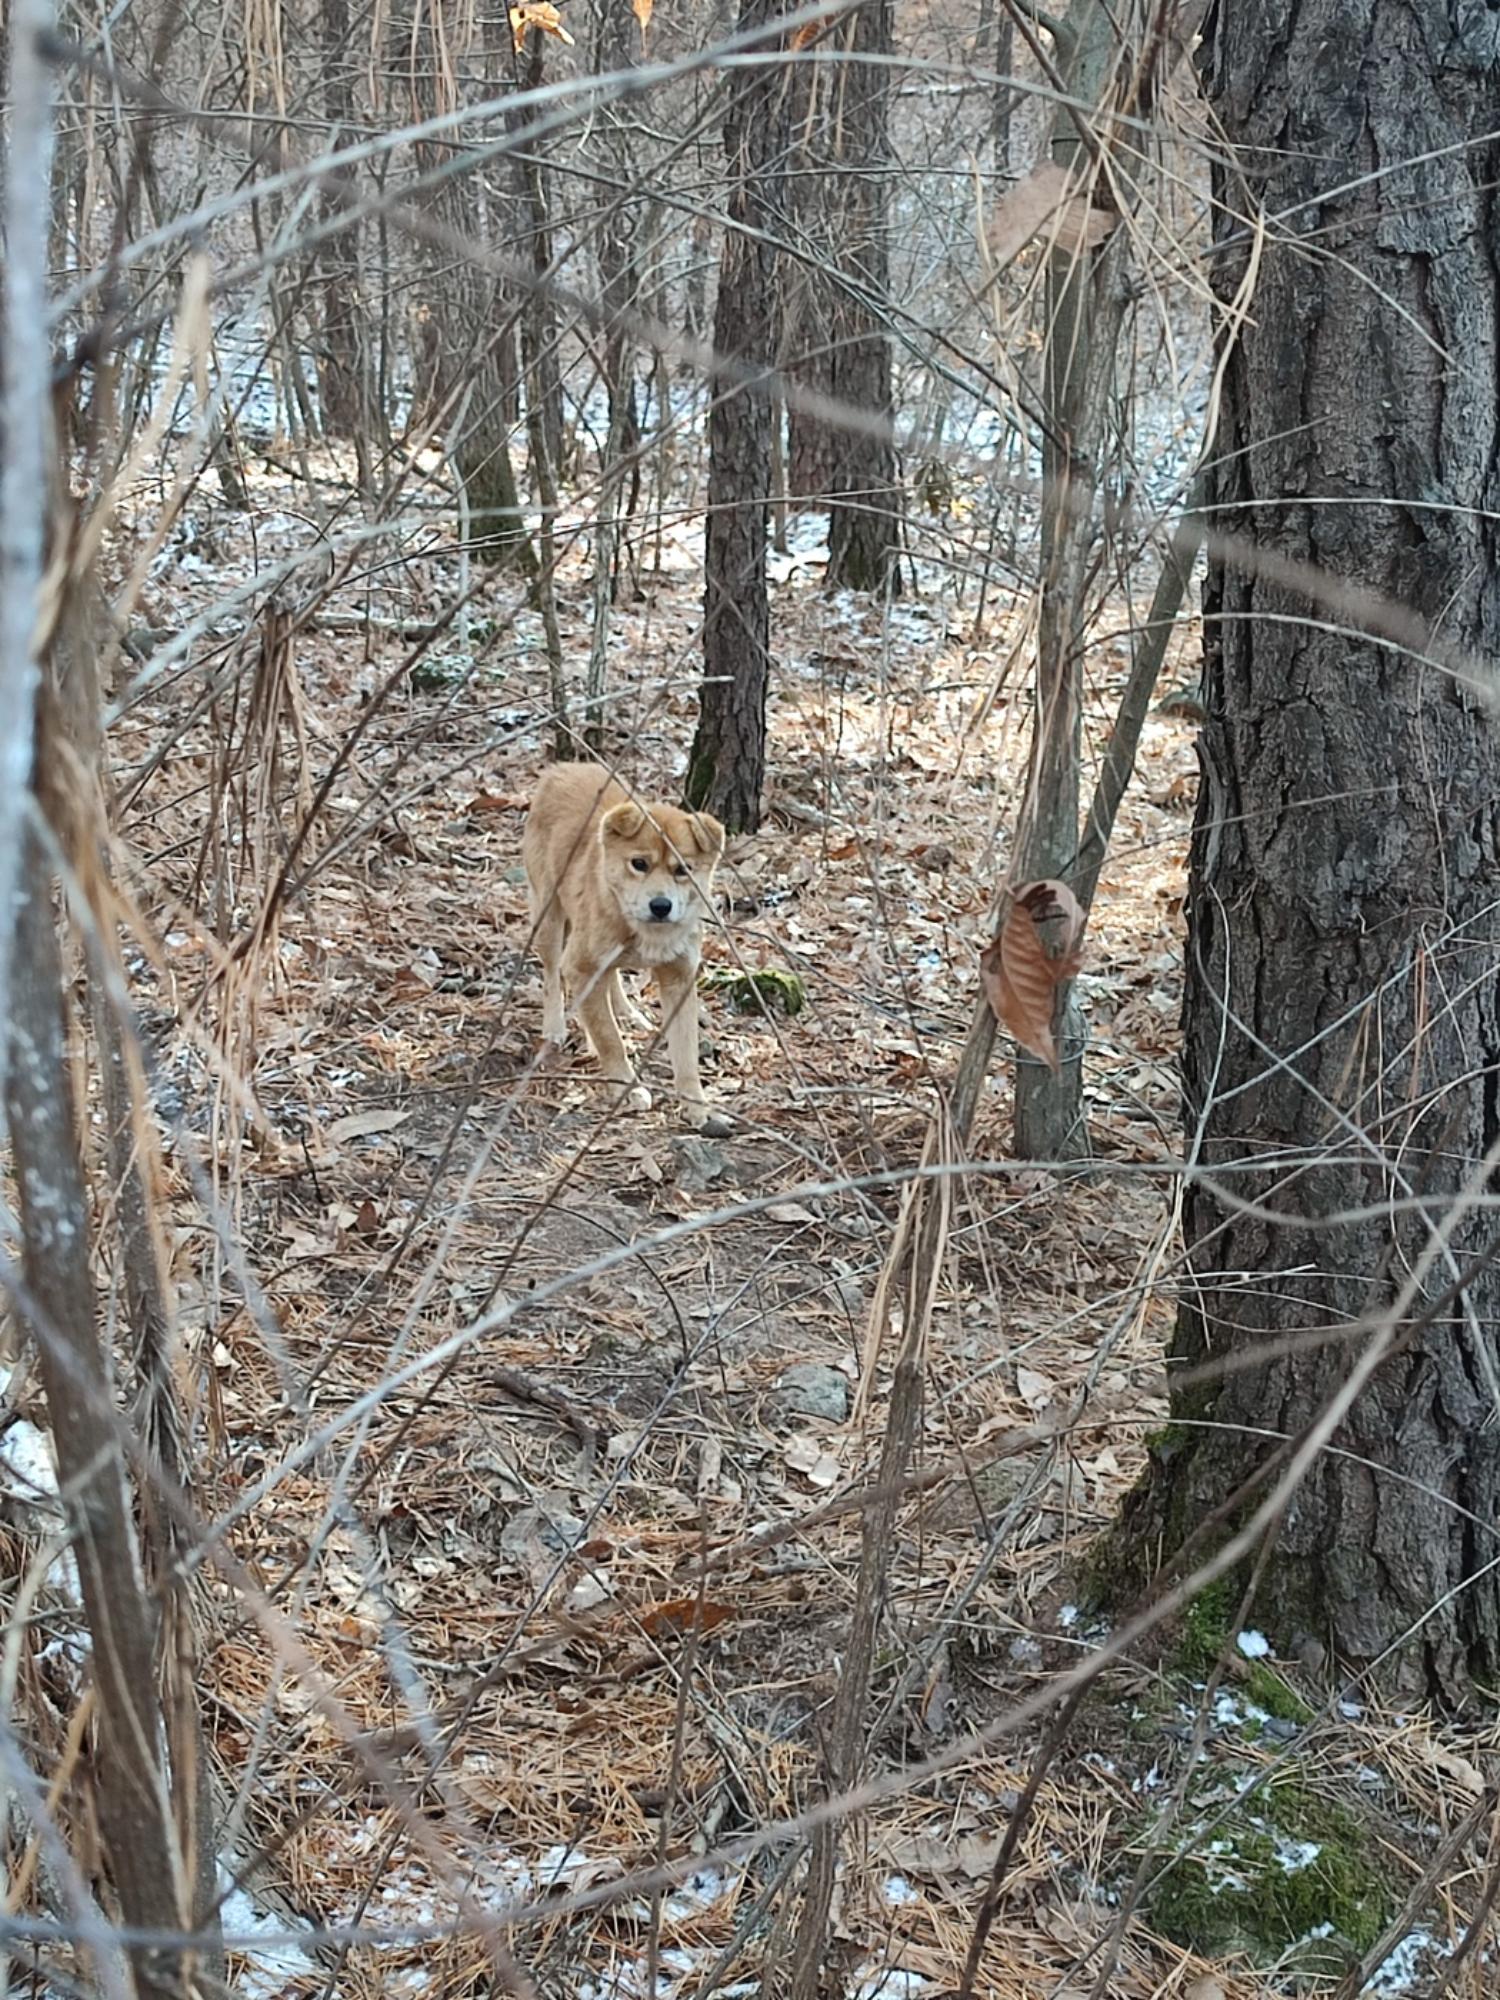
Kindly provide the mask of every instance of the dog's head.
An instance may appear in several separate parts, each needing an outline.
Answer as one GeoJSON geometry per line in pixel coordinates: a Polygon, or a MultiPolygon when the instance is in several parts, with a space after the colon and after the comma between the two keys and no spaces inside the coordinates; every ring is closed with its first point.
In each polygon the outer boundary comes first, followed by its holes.
{"type": "Polygon", "coordinates": [[[710,815],[659,804],[644,806],[625,800],[603,814],[599,823],[602,875],[608,890],[627,921],[647,929],[701,918],[711,891],[714,871],[722,855],[726,838],[724,827],[710,815]]]}

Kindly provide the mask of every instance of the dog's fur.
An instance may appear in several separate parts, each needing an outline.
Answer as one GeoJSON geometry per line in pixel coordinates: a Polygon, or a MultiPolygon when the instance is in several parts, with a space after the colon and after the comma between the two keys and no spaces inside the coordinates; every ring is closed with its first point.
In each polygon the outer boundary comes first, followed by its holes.
{"type": "Polygon", "coordinates": [[[548,1042],[561,1043],[566,1035],[566,1002],[570,1001],[606,1080],[627,1087],[633,1106],[649,1109],[650,1095],[637,1083],[618,1027],[620,1014],[651,1025],[627,1000],[618,976],[623,969],[652,973],[662,1001],[675,1086],[687,1124],[699,1130],[729,1129],[706,1105],[699,1075],[696,985],[702,928],[726,834],[716,818],[660,803],[639,803],[599,765],[566,763],[548,767],[535,788],[522,842],[534,926],[533,937],[544,971],[543,1033],[548,1042]]]}

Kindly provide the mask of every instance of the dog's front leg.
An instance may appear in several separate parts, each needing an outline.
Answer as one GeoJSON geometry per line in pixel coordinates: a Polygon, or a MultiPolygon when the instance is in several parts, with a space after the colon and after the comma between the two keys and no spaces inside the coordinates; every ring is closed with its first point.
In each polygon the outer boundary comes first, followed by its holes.
{"type": "Polygon", "coordinates": [[[687,1125],[712,1136],[726,1136],[733,1128],[730,1120],[710,1110],[705,1099],[699,1071],[699,1033],[695,964],[681,960],[658,966],[656,978],[665,1016],[666,1034],[675,1087],[687,1125]]]}
{"type": "Polygon", "coordinates": [[[624,986],[619,974],[616,970],[610,975],[612,1004],[617,1021],[642,1031],[654,1033],[655,1023],[634,1000],[624,986]]]}
{"type": "Polygon", "coordinates": [[[615,977],[610,967],[575,967],[567,983],[576,996],[574,1009],[606,1081],[626,1088],[628,1102],[633,1109],[650,1110],[651,1102],[649,1091],[637,1083],[614,1013],[612,998],[615,977]]]}

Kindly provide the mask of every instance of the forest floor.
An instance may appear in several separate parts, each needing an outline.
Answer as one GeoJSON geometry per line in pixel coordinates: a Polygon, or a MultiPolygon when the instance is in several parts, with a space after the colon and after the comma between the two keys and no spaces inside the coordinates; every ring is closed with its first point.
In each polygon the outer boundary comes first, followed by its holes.
{"type": "MultiPolygon", "coordinates": [[[[413,631],[452,595],[456,556],[439,520],[429,554],[380,552],[285,652],[274,622],[201,636],[187,666],[120,656],[110,745],[123,863],[163,945],[130,968],[181,1133],[167,1143],[183,1310],[213,1386],[199,1413],[209,1513],[327,1681],[336,1710],[229,1595],[202,1676],[237,1851],[271,1856],[229,1906],[230,1926],[368,1926],[345,1959],[329,1941],[267,1943],[236,1958],[239,1994],[462,1995],[498,1991],[493,1958],[464,1911],[533,1907],[508,1942],[544,1993],[584,2000],[642,1994],[753,1993],[766,1956],[790,1949],[760,1921],[793,1843],[739,1844],[814,1805],[859,1557],[858,1495],[878,1454],[891,1357],[870,1338],[877,1285],[933,1106],[966,1034],[1023,776],[1023,598],[959,602],[934,571],[889,609],[825,598],[808,518],[776,565],[770,807],[761,833],[731,843],[708,963],[795,972],[803,1009],[744,1014],[706,991],[707,1084],[737,1125],[727,1140],[683,1136],[667,1111],[612,1119],[581,1057],[543,1074],[518,846],[546,683],[538,619],[495,577],[408,674],[413,631]],[[266,1301],[249,1303],[191,1199],[188,1155],[206,1157],[266,1301]],[[248,930],[340,744],[349,754],[291,867],[297,881],[270,930],[248,930]],[[606,1892],[662,1860],[692,1864],[668,1894],[606,1892]],[[392,1809],[384,1780],[420,1787],[434,1742],[446,1753],[419,1809],[392,1809]]],[[[974,1134],[927,1346],[923,1442],[892,1549],[867,1775],[892,1781],[845,1840],[826,1992],[892,2000],[955,1988],[999,1841],[1045,1726],[1001,1727],[1011,1710],[1108,1636],[1083,1596],[1090,1547],[1116,1514],[1159,1424],[1178,1257],[1173,1180],[1184,860],[1197,777],[1191,725],[1153,715],[1086,939],[1088,1171],[1065,1176],[1010,1167],[1011,1052],[1002,1045],[974,1134]]],[[[1216,1688],[1217,1609],[1107,1671],[1040,1787],[975,1992],[995,1996],[1251,1996],[1304,1983],[1323,1920],[1278,1881],[1345,1897],[1334,1918],[1389,1991],[1419,1991],[1443,1896],[1421,1890],[1413,1829],[1445,1834],[1478,1805],[1476,1765],[1416,1718],[1396,1729],[1243,1642],[1216,1688]],[[1249,1903],[1282,1900],[1303,1928],[1277,1974],[1248,1968],[1249,1903]],[[1236,1913],[1215,1961],[1184,1944],[1203,1896],[1236,1913]]],[[[668,525],[612,616],[610,746],[642,791],[673,791],[691,729],[702,579],[698,524],[668,525]]],[[[255,519],[198,508],[156,562],[141,616],[174,632],[305,540],[306,490],[268,461],[255,470],[255,519]]],[[[1150,581],[1091,659],[1089,770],[1106,734],[1150,581]]],[[[587,656],[591,594],[582,552],[559,576],[565,649],[587,656]]],[[[1161,686],[1193,677],[1198,635],[1185,621],[1161,686]]]]}

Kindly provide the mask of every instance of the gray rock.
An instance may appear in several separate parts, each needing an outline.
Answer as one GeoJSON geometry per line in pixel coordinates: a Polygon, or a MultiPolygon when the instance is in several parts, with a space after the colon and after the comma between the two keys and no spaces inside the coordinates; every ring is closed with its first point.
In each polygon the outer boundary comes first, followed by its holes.
{"type": "Polygon", "coordinates": [[[775,1394],[778,1403],[785,1412],[818,1418],[837,1423],[847,1418],[849,1403],[849,1383],[843,1372],[825,1365],[807,1362],[794,1364],[783,1372],[776,1385],[775,1394]]]}
{"type": "Polygon", "coordinates": [[[519,1555],[530,1553],[539,1548],[553,1555],[567,1554],[582,1541],[586,1533],[585,1523],[559,1506],[535,1505],[518,1509],[506,1523],[499,1536],[499,1547],[508,1554],[519,1555]]]}
{"type": "Polygon", "coordinates": [[[729,1170],[730,1160],[723,1148],[709,1139],[696,1135],[676,1135],[669,1142],[676,1165],[675,1179],[678,1186],[686,1192],[701,1192],[712,1186],[724,1177],[729,1170]]]}

